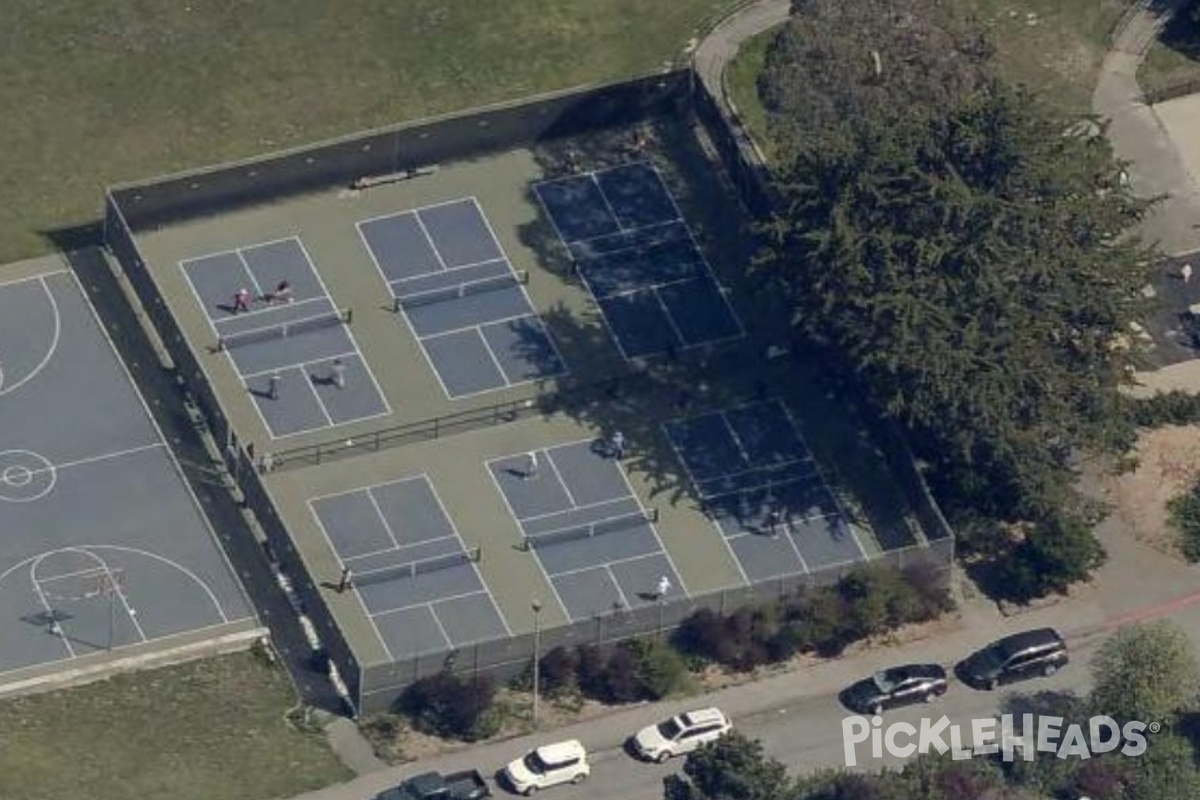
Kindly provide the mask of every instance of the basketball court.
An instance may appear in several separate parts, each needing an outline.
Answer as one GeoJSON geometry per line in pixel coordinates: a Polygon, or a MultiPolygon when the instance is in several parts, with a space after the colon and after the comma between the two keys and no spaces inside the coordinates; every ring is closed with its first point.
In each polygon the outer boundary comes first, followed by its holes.
{"type": "Polygon", "coordinates": [[[170,450],[71,272],[59,269],[0,284],[0,676],[25,668],[57,665],[141,645],[167,645],[187,634],[208,633],[215,637],[258,627],[251,607],[170,450]]]}

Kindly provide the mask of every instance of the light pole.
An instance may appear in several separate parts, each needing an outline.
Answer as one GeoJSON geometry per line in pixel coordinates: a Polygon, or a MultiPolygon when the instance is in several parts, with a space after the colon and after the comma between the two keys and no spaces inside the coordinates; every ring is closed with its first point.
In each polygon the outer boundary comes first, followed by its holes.
{"type": "Polygon", "coordinates": [[[533,680],[532,685],[532,720],[534,728],[538,726],[539,709],[540,667],[540,638],[541,634],[540,623],[540,613],[543,607],[539,600],[535,599],[530,603],[534,616],[533,680]]]}

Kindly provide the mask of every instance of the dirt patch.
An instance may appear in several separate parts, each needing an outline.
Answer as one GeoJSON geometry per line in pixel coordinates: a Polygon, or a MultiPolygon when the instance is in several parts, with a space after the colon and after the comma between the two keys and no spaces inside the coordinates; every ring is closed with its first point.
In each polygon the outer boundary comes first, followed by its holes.
{"type": "Polygon", "coordinates": [[[1110,504],[1113,516],[1121,522],[1120,529],[1141,542],[1180,559],[1175,533],[1169,524],[1167,503],[1195,485],[1200,476],[1200,426],[1168,426],[1142,433],[1135,447],[1136,469],[1119,474],[1109,473],[1093,477],[1100,489],[1101,499],[1110,504]]]}

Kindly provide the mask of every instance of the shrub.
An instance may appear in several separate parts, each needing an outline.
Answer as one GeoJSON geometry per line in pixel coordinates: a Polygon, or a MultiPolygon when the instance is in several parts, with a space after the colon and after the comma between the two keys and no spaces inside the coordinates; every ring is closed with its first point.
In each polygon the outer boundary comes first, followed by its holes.
{"type": "Polygon", "coordinates": [[[1180,549],[1187,560],[1193,563],[1200,561],[1200,485],[1197,485],[1184,495],[1174,498],[1167,503],[1171,524],[1177,533],[1180,549]]]}
{"type": "Polygon", "coordinates": [[[1044,596],[1052,592],[1064,592],[1071,584],[1085,579],[1104,562],[1106,556],[1101,546],[1083,521],[1066,514],[1060,514],[1036,524],[1024,540],[997,564],[1000,578],[998,585],[1003,586],[1010,599],[1022,601],[1044,596]]]}
{"type": "Polygon", "coordinates": [[[1130,417],[1133,423],[1140,427],[1156,428],[1166,425],[1186,425],[1200,422],[1200,396],[1176,390],[1168,392],[1160,392],[1148,398],[1130,401],[1130,417]]]}
{"type": "Polygon", "coordinates": [[[555,696],[571,692],[577,689],[579,661],[578,653],[564,647],[559,646],[546,653],[542,658],[540,664],[540,689],[548,696],[555,696]]]}
{"type": "Polygon", "coordinates": [[[668,645],[655,640],[635,640],[621,646],[628,649],[635,659],[635,671],[644,699],[655,700],[661,699],[685,688],[688,681],[688,670],[685,661],[677,651],[668,645]]]}
{"type": "Polygon", "coordinates": [[[421,679],[407,688],[398,702],[399,710],[408,716],[416,729],[442,737],[472,742],[488,737],[498,730],[500,721],[495,713],[489,714],[495,694],[495,684],[487,677],[464,679],[448,671],[421,679]]]}
{"type": "Polygon", "coordinates": [[[588,697],[602,699],[607,694],[606,679],[607,660],[598,648],[592,645],[580,645],[577,650],[577,685],[582,694],[588,697]]]}
{"type": "Polygon", "coordinates": [[[645,699],[645,690],[637,671],[638,660],[626,642],[612,651],[603,670],[603,678],[600,695],[596,698],[609,703],[628,703],[645,699]]]}
{"type": "Polygon", "coordinates": [[[686,654],[721,663],[731,660],[733,655],[725,618],[706,608],[702,608],[685,618],[674,634],[673,641],[679,650],[686,654]]]}

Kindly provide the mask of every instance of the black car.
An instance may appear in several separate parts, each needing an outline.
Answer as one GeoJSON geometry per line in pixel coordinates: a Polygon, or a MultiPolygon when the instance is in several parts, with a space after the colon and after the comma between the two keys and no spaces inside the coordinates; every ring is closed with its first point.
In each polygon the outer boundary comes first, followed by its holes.
{"type": "Polygon", "coordinates": [[[927,702],[945,693],[947,689],[947,676],[945,668],[935,664],[914,664],[895,667],[878,672],[872,676],[853,685],[842,692],[840,698],[845,706],[861,713],[880,714],[884,709],[917,702],[927,702]]]}
{"type": "Polygon", "coordinates": [[[979,688],[992,689],[999,684],[1041,675],[1049,676],[1067,664],[1069,660],[1066,643],[1058,632],[1051,628],[1042,628],[1012,635],[998,640],[959,663],[955,671],[964,683],[979,688]]]}

